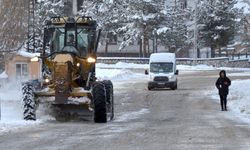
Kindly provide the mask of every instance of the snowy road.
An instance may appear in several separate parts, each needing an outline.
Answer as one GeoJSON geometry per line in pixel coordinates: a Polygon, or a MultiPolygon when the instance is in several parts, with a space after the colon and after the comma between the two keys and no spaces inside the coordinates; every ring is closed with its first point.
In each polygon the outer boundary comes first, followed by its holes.
{"type": "MultiPolygon", "coordinates": [[[[120,150],[146,150],[157,149],[161,150],[170,149],[196,150],[205,149],[224,149],[241,150],[250,149],[250,125],[239,120],[230,111],[226,112],[221,112],[218,103],[215,103],[210,97],[206,97],[203,93],[206,89],[211,89],[214,85],[218,71],[210,71],[206,72],[196,72],[180,75],[179,80],[179,87],[178,91],[164,90],[147,91],[145,78],[127,81],[119,81],[115,82],[115,110],[116,116],[115,120],[106,124],[97,124],[90,122],[78,121],[74,122],[60,123],[53,121],[48,121],[17,130],[11,130],[8,132],[0,133],[0,150],[25,150],[30,149],[49,150],[60,149],[64,150],[73,149],[81,149],[95,150],[99,149],[120,150]]],[[[238,76],[231,79],[243,79],[248,78],[243,76],[238,76]]]]}

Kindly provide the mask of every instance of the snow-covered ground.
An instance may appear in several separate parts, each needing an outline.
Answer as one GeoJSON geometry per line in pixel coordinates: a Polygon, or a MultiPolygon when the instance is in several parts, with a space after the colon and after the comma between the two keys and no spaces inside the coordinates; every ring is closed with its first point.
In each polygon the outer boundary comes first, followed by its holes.
{"type": "MultiPolygon", "coordinates": [[[[47,116],[43,116],[42,119],[35,121],[24,121],[22,118],[22,104],[21,99],[22,95],[21,90],[21,83],[16,81],[6,83],[3,87],[0,87],[0,100],[1,104],[0,106],[1,112],[0,110],[1,115],[0,126],[0,133],[3,132],[8,132],[13,130],[17,130],[21,128],[30,127],[34,125],[42,123],[47,120],[52,119],[47,116]]],[[[115,85],[116,86],[120,86],[121,84],[116,85],[117,82],[124,82],[130,80],[137,80],[143,78],[147,78],[147,76],[142,73],[136,73],[128,69],[124,68],[116,69],[119,67],[110,66],[114,68],[107,67],[110,69],[101,68],[97,68],[96,72],[96,76],[100,79],[109,79],[113,81],[115,85]]],[[[130,67],[138,68],[135,64],[134,66],[130,63],[130,67]]],[[[6,77],[4,73],[2,77],[6,77]]],[[[123,66],[122,64],[119,65],[123,66]]]]}
{"type": "MultiPolygon", "coordinates": [[[[17,82],[11,82],[6,84],[2,87],[0,87],[1,115],[0,126],[0,133],[3,132],[10,131],[16,129],[33,126],[33,125],[42,123],[42,122],[46,121],[46,117],[43,119],[33,122],[28,122],[23,120],[22,118],[21,87],[21,83],[17,82]]],[[[99,79],[109,79],[114,82],[115,86],[122,86],[122,83],[133,80],[146,80],[147,77],[142,70],[150,68],[147,64],[142,64],[124,63],[120,62],[116,64],[100,64],[102,63],[97,64],[96,74],[99,79]]],[[[243,81],[233,81],[232,84],[229,97],[229,109],[236,113],[241,115],[241,114],[250,116],[250,103],[248,100],[250,97],[247,92],[250,84],[250,80],[245,80],[243,81]]],[[[185,74],[186,72],[193,71],[221,70],[222,69],[229,70],[246,71],[242,73],[238,73],[228,74],[230,76],[250,76],[250,69],[232,68],[215,68],[211,66],[203,65],[192,66],[182,65],[178,65],[176,68],[180,70],[181,74],[185,74]]],[[[212,90],[210,92],[211,96],[212,95],[218,91],[212,90]]],[[[218,100],[218,97],[214,97],[212,98],[218,100]]],[[[119,120],[123,120],[124,117],[119,120]]]]}
{"type": "Polygon", "coordinates": [[[10,82],[12,83],[5,84],[4,87],[0,88],[0,110],[1,115],[0,126],[0,133],[3,132],[8,132],[12,130],[17,130],[25,127],[34,125],[39,123],[42,121],[35,121],[37,122],[29,121],[24,121],[22,118],[22,112],[21,93],[21,84],[17,82],[10,82]]]}
{"type": "Polygon", "coordinates": [[[121,69],[147,69],[149,67],[148,64],[139,64],[131,63],[119,62],[115,64],[109,64],[97,63],[96,66],[98,68],[106,68],[121,69]]]}

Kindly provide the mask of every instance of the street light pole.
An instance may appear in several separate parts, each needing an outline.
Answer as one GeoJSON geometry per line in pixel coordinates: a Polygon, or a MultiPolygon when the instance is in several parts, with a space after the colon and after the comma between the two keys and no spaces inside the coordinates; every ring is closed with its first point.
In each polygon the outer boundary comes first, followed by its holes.
{"type": "Polygon", "coordinates": [[[193,61],[196,66],[197,62],[197,56],[198,42],[197,43],[198,37],[198,32],[197,23],[198,13],[197,15],[198,11],[198,5],[197,7],[198,3],[198,0],[195,2],[195,19],[194,24],[195,22],[194,31],[194,42],[193,57],[193,61]]]}

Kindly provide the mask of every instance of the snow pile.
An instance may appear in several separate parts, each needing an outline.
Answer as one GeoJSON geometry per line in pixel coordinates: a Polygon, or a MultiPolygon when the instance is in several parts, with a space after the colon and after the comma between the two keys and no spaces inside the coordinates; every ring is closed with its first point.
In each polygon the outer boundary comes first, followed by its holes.
{"type": "Polygon", "coordinates": [[[222,70],[233,71],[250,71],[250,68],[234,68],[224,67],[220,67],[216,69],[222,70]]]}
{"type": "Polygon", "coordinates": [[[97,78],[101,79],[102,80],[110,80],[114,81],[115,79],[115,81],[120,80],[126,80],[137,79],[143,77],[147,77],[143,74],[135,73],[129,70],[125,69],[102,69],[98,68],[96,71],[96,74],[97,78]]]}
{"type": "Polygon", "coordinates": [[[0,79],[4,79],[8,78],[8,76],[5,71],[4,72],[0,74],[0,79]]]}
{"type": "Polygon", "coordinates": [[[0,126],[0,133],[4,132],[8,132],[12,130],[17,130],[21,128],[27,127],[29,125],[35,125],[38,123],[40,123],[40,121],[27,121],[23,120],[22,111],[23,111],[22,108],[21,96],[22,98],[21,89],[21,83],[19,82],[12,82],[10,83],[5,85],[4,87],[0,88],[0,111],[1,115],[0,126]]]}
{"type": "Polygon", "coordinates": [[[248,76],[250,76],[250,72],[248,70],[248,72],[234,73],[230,73],[226,75],[231,76],[239,76],[237,77],[241,76],[245,76],[243,77],[248,76]]]}
{"type": "MultiPolygon", "coordinates": [[[[228,97],[228,110],[231,111],[241,118],[243,120],[250,122],[250,97],[249,93],[250,85],[250,80],[234,80],[236,81],[232,81],[232,86],[231,84],[230,89],[228,97]]],[[[210,91],[207,93],[211,98],[215,100],[219,103],[219,98],[218,91],[215,87],[214,89],[210,91]]]]}
{"type": "MultiPolygon", "coordinates": [[[[149,64],[139,64],[131,63],[119,62],[115,64],[109,64],[97,63],[96,66],[98,68],[105,68],[109,69],[107,68],[120,69],[147,69],[149,68],[149,64]]],[[[217,69],[211,66],[205,65],[189,66],[191,65],[177,65],[177,69],[179,70],[186,71],[196,71],[211,70],[215,70],[217,69]]]]}
{"type": "Polygon", "coordinates": [[[250,80],[237,80],[232,82],[232,86],[230,88],[229,100],[228,105],[230,109],[234,112],[238,114],[242,114],[249,119],[250,119],[250,97],[249,93],[250,85],[250,80]]]}
{"type": "Polygon", "coordinates": [[[111,64],[97,63],[96,66],[98,68],[107,68],[122,69],[148,69],[149,65],[147,64],[139,64],[131,63],[119,62],[115,64],[111,64]]]}
{"type": "MultiPolygon", "coordinates": [[[[181,71],[204,71],[219,70],[236,71],[250,71],[250,68],[237,68],[221,67],[217,68],[212,66],[206,65],[197,65],[193,66],[189,65],[177,65],[177,69],[181,71]]],[[[123,62],[119,62],[115,64],[111,64],[97,63],[96,66],[97,68],[102,69],[149,69],[149,64],[141,64],[129,63],[123,62]]]]}
{"type": "Polygon", "coordinates": [[[204,65],[188,66],[190,65],[177,65],[177,69],[179,70],[186,71],[204,71],[211,70],[215,70],[217,69],[211,66],[205,65],[204,65]]]}

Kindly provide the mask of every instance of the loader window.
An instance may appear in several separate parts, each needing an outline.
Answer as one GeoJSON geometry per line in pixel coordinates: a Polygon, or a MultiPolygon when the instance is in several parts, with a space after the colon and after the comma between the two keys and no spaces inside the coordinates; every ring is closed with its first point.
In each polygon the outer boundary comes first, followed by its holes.
{"type": "Polygon", "coordinates": [[[63,49],[64,45],[64,29],[62,28],[57,28],[54,33],[52,40],[53,45],[52,52],[55,51],[61,51],[63,49]]]}
{"type": "Polygon", "coordinates": [[[85,56],[87,55],[88,47],[88,31],[85,30],[87,29],[78,29],[77,39],[77,43],[78,49],[81,55],[81,56],[85,56]]]}
{"type": "Polygon", "coordinates": [[[173,72],[173,63],[151,63],[150,66],[150,72],[155,73],[169,73],[173,72]]]}

